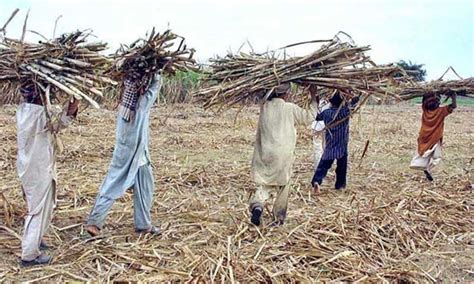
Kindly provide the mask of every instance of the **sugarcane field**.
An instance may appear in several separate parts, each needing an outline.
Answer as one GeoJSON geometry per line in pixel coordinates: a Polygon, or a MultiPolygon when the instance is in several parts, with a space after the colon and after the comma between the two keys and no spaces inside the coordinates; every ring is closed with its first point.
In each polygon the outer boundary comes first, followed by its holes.
{"type": "Polygon", "coordinates": [[[0,283],[122,282],[167,283],[474,283],[474,4],[471,0],[399,1],[262,0],[198,1],[114,1],[0,0],[0,283]]]}

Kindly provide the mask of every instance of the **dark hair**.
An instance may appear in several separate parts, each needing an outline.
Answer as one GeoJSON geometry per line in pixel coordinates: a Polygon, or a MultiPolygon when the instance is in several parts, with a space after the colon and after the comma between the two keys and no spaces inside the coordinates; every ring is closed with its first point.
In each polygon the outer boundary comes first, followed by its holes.
{"type": "Polygon", "coordinates": [[[424,95],[422,99],[422,106],[428,110],[434,110],[438,108],[440,104],[440,97],[437,95],[433,93],[429,93],[425,95],[424,95]]]}
{"type": "Polygon", "coordinates": [[[39,99],[39,96],[37,88],[32,80],[23,80],[21,81],[20,90],[21,94],[26,102],[29,103],[35,102],[34,101],[39,99]]]}
{"type": "Polygon", "coordinates": [[[339,107],[343,101],[343,99],[339,91],[336,91],[334,95],[329,99],[329,103],[330,102],[332,106],[337,107],[339,107]]]}
{"type": "Polygon", "coordinates": [[[427,100],[432,98],[433,96],[434,98],[434,93],[432,92],[428,92],[424,94],[422,98],[422,103],[425,103],[427,100]]]}

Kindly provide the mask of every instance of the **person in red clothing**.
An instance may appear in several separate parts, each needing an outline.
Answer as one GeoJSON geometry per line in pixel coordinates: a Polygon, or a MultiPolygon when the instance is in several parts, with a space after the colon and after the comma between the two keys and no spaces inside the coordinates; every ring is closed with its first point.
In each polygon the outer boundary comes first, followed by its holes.
{"type": "Polygon", "coordinates": [[[440,106],[440,95],[434,94],[428,94],[423,97],[422,104],[423,113],[422,116],[422,121],[418,139],[418,146],[416,156],[411,160],[410,168],[423,170],[428,180],[433,182],[433,177],[431,172],[432,168],[438,164],[441,160],[442,146],[444,127],[444,121],[447,116],[452,113],[457,106],[456,99],[456,93],[450,93],[448,94],[451,98],[451,105],[440,106]]]}

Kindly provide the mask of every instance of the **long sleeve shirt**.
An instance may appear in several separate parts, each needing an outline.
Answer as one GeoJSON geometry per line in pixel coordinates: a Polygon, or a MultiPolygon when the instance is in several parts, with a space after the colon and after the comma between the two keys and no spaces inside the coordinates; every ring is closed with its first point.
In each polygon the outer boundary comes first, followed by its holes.
{"type": "Polygon", "coordinates": [[[449,105],[439,107],[434,110],[429,110],[423,106],[422,122],[421,127],[419,132],[418,143],[418,152],[421,156],[428,150],[432,148],[436,144],[440,142],[442,143],[444,128],[444,120],[449,114],[453,112],[453,108],[449,105]]]}
{"type": "MultiPolygon", "coordinates": [[[[325,129],[325,125],[324,121],[320,120],[321,121],[315,120],[314,120],[311,126],[311,127],[314,131],[319,132],[325,129]]],[[[318,114],[327,109],[331,106],[330,105],[327,101],[321,100],[319,104],[317,112],[318,114]]]]}
{"type": "Polygon", "coordinates": [[[341,158],[348,153],[349,129],[349,121],[348,116],[350,115],[350,111],[348,107],[344,106],[339,111],[337,107],[331,107],[325,110],[319,114],[316,118],[317,121],[324,121],[325,125],[328,126],[341,120],[344,120],[333,127],[326,129],[325,138],[325,146],[323,154],[321,158],[323,160],[330,160],[337,159],[341,158]]]}
{"type": "Polygon", "coordinates": [[[257,184],[264,185],[285,185],[289,182],[292,172],[292,166],[295,158],[294,154],[296,143],[296,125],[310,125],[315,116],[317,106],[313,104],[310,110],[303,109],[292,103],[286,102],[280,98],[273,98],[261,107],[257,129],[256,140],[252,162],[252,175],[253,179],[257,184]]]}
{"type": "Polygon", "coordinates": [[[135,179],[139,168],[145,164],[151,161],[149,153],[149,119],[150,111],[156,99],[161,86],[161,77],[157,75],[149,88],[144,94],[139,97],[138,106],[134,118],[129,121],[125,120],[121,115],[117,115],[116,136],[116,142],[111,163],[107,174],[101,186],[99,194],[111,199],[116,199],[123,195],[126,190],[134,185],[135,179]]]}
{"type": "MultiPolygon", "coordinates": [[[[17,167],[17,171],[25,194],[30,201],[28,204],[30,214],[34,215],[42,209],[45,198],[53,180],[56,180],[56,168],[53,137],[47,126],[47,119],[43,105],[28,103],[22,103],[18,108],[16,115],[17,121],[17,140],[18,144],[17,167]]],[[[67,127],[72,120],[75,114],[69,115],[65,112],[62,113],[57,125],[52,126],[56,129],[61,129],[67,127]]]]}
{"type": "Polygon", "coordinates": [[[349,118],[352,110],[355,109],[359,101],[359,97],[357,96],[350,101],[349,106],[343,105],[341,108],[332,106],[318,114],[315,121],[323,121],[326,127],[330,127],[325,130],[325,146],[323,154],[321,158],[323,160],[330,160],[339,159],[348,154],[349,128],[349,118]],[[336,124],[331,126],[331,124],[336,124]]]}

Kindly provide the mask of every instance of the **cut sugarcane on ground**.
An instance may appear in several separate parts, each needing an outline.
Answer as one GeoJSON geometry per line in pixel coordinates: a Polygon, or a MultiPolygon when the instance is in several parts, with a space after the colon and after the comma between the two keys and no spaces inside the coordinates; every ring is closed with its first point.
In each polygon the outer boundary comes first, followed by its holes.
{"type": "MultiPolygon", "coordinates": [[[[0,201],[0,281],[13,282],[40,279],[45,282],[82,281],[141,281],[190,280],[206,282],[273,282],[355,281],[360,280],[364,282],[401,281],[429,282],[434,281],[473,282],[474,250],[473,191],[469,187],[473,182],[474,108],[460,107],[446,119],[443,163],[435,172],[436,183],[428,183],[422,174],[407,168],[414,152],[421,118],[421,107],[402,104],[390,107],[366,106],[352,118],[351,130],[348,189],[342,193],[333,190],[334,177],[330,176],[322,188],[323,194],[318,197],[311,194],[309,182],[313,173],[311,130],[300,128],[287,222],[283,227],[269,227],[268,222],[258,229],[249,223],[248,202],[250,190],[255,187],[250,178],[250,166],[258,114],[258,108],[243,109],[234,125],[236,108],[215,117],[192,105],[156,108],[151,111],[150,153],[154,166],[156,186],[152,216],[155,224],[162,224],[163,236],[156,238],[134,234],[131,192],[118,200],[112,209],[102,238],[91,238],[84,232],[83,224],[92,207],[99,187],[107,171],[115,142],[114,131],[115,111],[87,109],[62,135],[65,146],[65,152],[58,156],[58,203],[47,240],[54,248],[50,253],[56,258],[50,266],[24,269],[19,267],[20,242],[17,236],[21,234],[26,210],[16,172],[16,136],[14,106],[0,108],[0,170],[0,191],[6,200],[0,201]],[[368,139],[370,143],[364,159],[359,160],[368,139]]],[[[267,222],[270,218],[267,210],[264,217],[267,222]]]]}
{"type": "MultiPolygon", "coordinates": [[[[399,67],[393,65],[379,66],[372,62],[366,52],[370,50],[370,46],[358,46],[342,41],[336,36],[333,40],[325,41],[311,41],[300,44],[314,44],[316,42],[325,42],[320,48],[306,56],[298,57],[280,58],[273,53],[257,54],[247,54],[242,52],[212,59],[208,76],[208,81],[213,85],[197,92],[198,99],[204,102],[205,107],[227,108],[237,104],[250,104],[265,97],[270,91],[281,83],[290,82],[305,85],[314,85],[327,89],[337,89],[343,91],[344,98],[349,99],[355,95],[361,95],[364,102],[367,96],[377,96],[383,98],[398,96],[388,90],[387,86],[395,83],[406,78],[394,79],[394,75],[402,72],[399,67]]],[[[299,44],[292,44],[291,47],[299,44]]]]}

